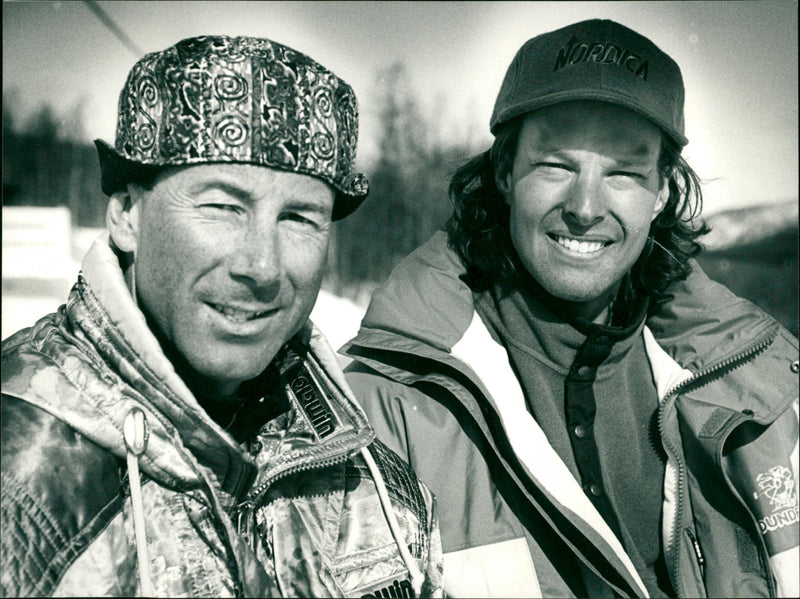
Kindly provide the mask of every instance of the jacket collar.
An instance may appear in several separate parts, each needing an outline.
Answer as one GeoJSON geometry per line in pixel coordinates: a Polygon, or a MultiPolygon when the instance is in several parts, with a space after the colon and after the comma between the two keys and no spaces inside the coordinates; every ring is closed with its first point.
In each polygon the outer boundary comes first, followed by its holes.
{"type": "Polygon", "coordinates": [[[406,258],[396,267],[388,281],[374,292],[369,306],[362,321],[362,329],[374,329],[397,333],[403,336],[420,341],[440,350],[448,351],[463,335],[471,323],[473,311],[473,301],[471,289],[458,277],[466,272],[456,254],[448,248],[446,234],[440,231],[406,258]]]}
{"type": "MultiPolygon", "coordinates": [[[[474,308],[472,292],[462,278],[466,271],[457,255],[448,247],[446,234],[440,231],[401,262],[387,282],[376,290],[361,325],[360,333],[342,349],[349,352],[352,345],[373,345],[384,337],[379,332],[394,334],[423,343],[446,353],[459,341],[470,325],[474,308]]],[[[775,321],[748,301],[736,296],[725,287],[708,278],[696,261],[691,260],[692,272],[686,280],[675,283],[670,290],[672,298],[651,309],[646,322],[660,346],[683,368],[697,372],[746,350],[753,342],[776,328],[775,321]]]]}
{"type": "MultiPolygon", "coordinates": [[[[223,489],[240,490],[243,480],[253,468],[253,458],[225,431],[209,417],[167,359],[130,294],[117,259],[106,234],[95,241],[83,261],[81,274],[68,302],[67,313],[74,327],[80,330],[126,383],[137,392],[133,399],[145,412],[150,427],[150,440],[142,462],[143,470],[149,475],[162,480],[195,480],[195,459],[213,471],[223,489]]],[[[329,436],[310,435],[303,452],[292,452],[292,458],[282,462],[283,467],[293,467],[294,460],[307,465],[310,459],[321,460],[344,449],[353,452],[371,441],[374,435],[361,408],[357,405],[345,382],[335,355],[321,334],[309,321],[299,335],[304,337],[306,353],[300,361],[302,367],[313,370],[316,386],[336,423],[336,433],[329,436]]],[[[121,402],[106,407],[116,429],[122,431],[122,422],[130,406],[121,402]]],[[[292,408],[302,414],[310,430],[315,424],[309,406],[298,400],[292,402],[292,408]]],[[[124,453],[123,436],[117,435],[115,450],[124,453]]]]}
{"type": "Polygon", "coordinates": [[[749,301],[735,295],[726,287],[710,279],[695,260],[690,260],[691,272],[685,280],[674,283],[669,290],[672,297],[656,306],[647,319],[647,324],[660,346],[684,368],[698,373],[750,349],[753,344],[775,332],[779,326],[776,321],[749,301]]]}

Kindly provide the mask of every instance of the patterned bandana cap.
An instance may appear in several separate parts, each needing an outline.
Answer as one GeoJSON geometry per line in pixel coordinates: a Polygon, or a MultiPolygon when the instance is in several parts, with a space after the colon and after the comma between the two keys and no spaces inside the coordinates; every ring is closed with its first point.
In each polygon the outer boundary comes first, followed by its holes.
{"type": "Polygon", "coordinates": [[[306,55],[270,40],[248,37],[206,36],[187,39],[164,51],[148,54],[133,67],[120,96],[115,148],[100,140],[95,141],[100,157],[103,191],[109,195],[163,167],[210,163],[249,163],[314,176],[332,185],[337,192],[332,219],[339,220],[354,211],[368,194],[367,177],[354,171],[359,117],[355,95],[349,85],[306,55]]]}

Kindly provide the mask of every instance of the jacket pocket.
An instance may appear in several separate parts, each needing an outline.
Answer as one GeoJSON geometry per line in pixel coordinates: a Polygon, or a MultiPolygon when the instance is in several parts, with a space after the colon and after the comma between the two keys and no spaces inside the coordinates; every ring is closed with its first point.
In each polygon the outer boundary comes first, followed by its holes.
{"type": "Polygon", "coordinates": [[[403,559],[398,543],[403,543],[406,556],[415,562],[417,567],[424,572],[428,555],[427,522],[421,522],[417,511],[412,509],[402,501],[397,489],[388,483],[390,499],[388,505],[382,503],[376,490],[375,481],[355,463],[346,468],[346,489],[339,518],[335,543],[331,546],[330,560],[331,570],[346,596],[414,597],[410,571],[403,559]],[[385,509],[392,509],[398,525],[398,539],[393,535],[385,509]]]}

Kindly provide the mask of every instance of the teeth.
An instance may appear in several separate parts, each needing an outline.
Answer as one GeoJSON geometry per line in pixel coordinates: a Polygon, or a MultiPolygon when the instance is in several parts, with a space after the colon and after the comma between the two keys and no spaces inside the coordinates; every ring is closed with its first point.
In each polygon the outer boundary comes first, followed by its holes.
{"type": "Polygon", "coordinates": [[[228,318],[236,322],[245,322],[258,317],[266,313],[266,311],[245,311],[236,309],[226,306],[215,304],[211,304],[213,308],[228,318]]]}
{"type": "Polygon", "coordinates": [[[560,236],[556,236],[556,241],[563,247],[577,253],[585,254],[597,252],[603,248],[605,244],[599,241],[581,241],[560,236]]]}

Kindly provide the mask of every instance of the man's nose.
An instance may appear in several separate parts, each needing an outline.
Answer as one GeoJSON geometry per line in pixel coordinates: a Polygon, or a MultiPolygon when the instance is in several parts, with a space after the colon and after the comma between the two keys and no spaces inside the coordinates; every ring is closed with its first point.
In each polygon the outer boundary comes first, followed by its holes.
{"type": "Polygon", "coordinates": [[[258,288],[262,294],[271,295],[275,294],[280,286],[281,270],[281,248],[277,226],[261,223],[251,223],[243,237],[241,242],[235,250],[236,254],[233,260],[230,270],[231,274],[234,278],[244,280],[248,285],[258,288]]]}
{"type": "Polygon", "coordinates": [[[581,174],[571,185],[563,206],[564,217],[567,224],[583,229],[587,229],[597,224],[603,220],[607,208],[605,195],[600,178],[587,174],[581,174]]]}

